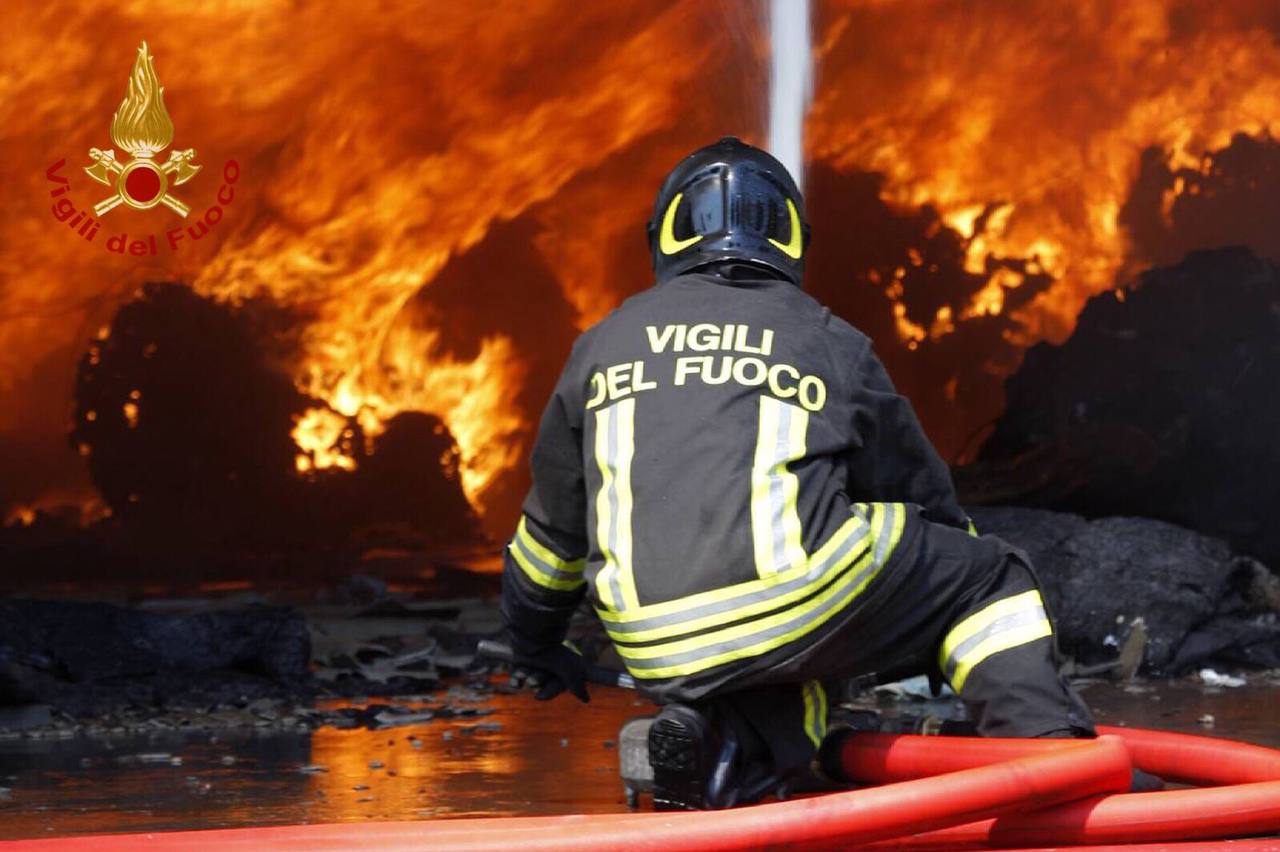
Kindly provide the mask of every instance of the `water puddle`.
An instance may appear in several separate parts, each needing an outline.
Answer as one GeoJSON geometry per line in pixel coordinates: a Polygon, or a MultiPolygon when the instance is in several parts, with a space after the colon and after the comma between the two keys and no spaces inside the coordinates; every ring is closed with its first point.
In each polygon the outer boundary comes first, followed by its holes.
{"type": "MultiPolygon", "coordinates": [[[[277,731],[159,732],[147,735],[8,740],[0,743],[0,838],[323,822],[419,819],[445,816],[622,812],[625,807],[614,742],[623,720],[652,710],[632,692],[597,687],[588,707],[566,696],[541,704],[527,694],[485,694],[477,709],[493,709],[492,713],[373,730],[324,727],[311,732],[277,731]]],[[[409,708],[429,706],[411,701],[409,708]]]]}
{"type": "MultiPolygon", "coordinates": [[[[486,715],[445,718],[377,730],[324,727],[311,732],[250,729],[97,737],[82,734],[55,740],[23,738],[0,743],[0,837],[15,838],[106,832],[154,831],[300,823],[422,819],[474,815],[600,813],[625,811],[615,742],[621,723],[652,709],[630,691],[595,687],[589,707],[564,696],[544,705],[525,694],[479,694],[478,709],[493,709],[486,715]]],[[[1231,737],[1280,748],[1280,679],[1257,676],[1241,688],[1207,688],[1197,680],[1086,683],[1083,693],[1101,722],[1231,737]]],[[[431,704],[409,702],[404,707],[413,711],[431,704]]]]}

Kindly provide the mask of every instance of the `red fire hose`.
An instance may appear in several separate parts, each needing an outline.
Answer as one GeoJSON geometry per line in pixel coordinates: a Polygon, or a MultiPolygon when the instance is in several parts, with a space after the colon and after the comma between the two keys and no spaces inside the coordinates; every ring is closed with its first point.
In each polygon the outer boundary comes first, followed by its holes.
{"type": "Polygon", "coordinates": [[[1280,780],[1280,750],[1212,737],[1123,727],[1098,726],[1099,733],[1116,735],[1122,738],[1130,752],[1135,766],[1173,782],[1204,786],[1228,785],[1280,780]]]}
{"type": "Polygon", "coordinates": [[[1067,749],[1051,750],[937,776],[847,792],[725,811],[524,818],[497,818],[280,827],[50,839],[0,844],[5,852],[24,850],[163,850],[169,852],[204,850],[347,850],[370,847],[381,852],[404,850],[523,850],[623,849],[667,852],[823,845],[844,848],[913,831],[933,829],[1129,788],[1131,765],[1127,750],[1117,737],[1105,737],[1067,749]]]}
{"type": "MultiPolygon", "coordinates": [[[[1099,731],[1122,738],[1138,768],[1180,783],[1220,785],[1206,788],[1117,795],[1081,800],[1030,813],[1020,813],[877,844],[886,848],[953,848],[979,846],[1064,845],[1212,839],[1280,831],[1280,751],[1209,737],[1105,726],[1099,731]]],[[[1077,749],[1084,741],[920,737],[868,734],[852,737],[866,740],[855,747],[848,743],[842,755],[845,768],[852,778],[875,784],[1003,760],[1018,755],[1077,749]]]]}
{"type": "Polygon", "coordinates": [[[1073,852],[1280,852],[1280,839],[1263,839],[1259,840],[1193,840],[1189,843],[1121,843],[1108,846],[1045,846],[1034,848],[1005,849],[1005,852],[1062,852],[1066,848],[1073,852]]]}

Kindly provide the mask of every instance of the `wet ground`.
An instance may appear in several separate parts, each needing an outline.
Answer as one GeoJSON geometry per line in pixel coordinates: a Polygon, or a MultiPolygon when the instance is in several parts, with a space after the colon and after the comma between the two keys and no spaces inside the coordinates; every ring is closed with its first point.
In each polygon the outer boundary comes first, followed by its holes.
{"type": "MultiPolygon", "coordinates": [[[[632,692],[595,687],[589,707],[564,696],[544,705],[525,694],[454,693],[452,703],[471,701],[491,713],[375,730],[326,728],[288,732],[270,728],[92,736],[77,734],[61,739],[20,738],[0,741],[0,838],[318,822],[419,819],[476,815],[596,813],[626,810],[617,770],[617,733],[622,721],[651,709],[632,692]]],[[[1245,687],[1206,687],[1198,677],[1175,681],[1096,682],[1079,684],[1100,722],[1217,735],[1280,747],[1280,672],[1252,675],[1245,687]]],[[[887,713],[920,709],[917,702],[882,699],[879,707],[887,713]]],[[[432,700],[403,702],[408,709],[431,706],[432,700]]]]}
{"type": "Polygon", "coordinates": [[[80,735],[56,740],[22,738],[0,742],[0,838],[280,824],[429,818],[447,816],[625,811],[614,743],[621,722],[652,707],[627,691],[595,687],[590,707],[565,696],[543,705],[525,693],[480,695],[479,709],[493,713],[375,730],[325,727],[302,733],[270,729],[96,737],[80,735]]]}

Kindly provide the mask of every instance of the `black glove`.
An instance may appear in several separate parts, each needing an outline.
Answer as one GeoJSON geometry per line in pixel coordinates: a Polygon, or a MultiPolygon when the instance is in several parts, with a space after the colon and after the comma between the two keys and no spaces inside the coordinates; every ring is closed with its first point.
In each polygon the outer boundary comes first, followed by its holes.
{"type": "Polygon", "coordinates": [[[584,703],[589,703],[590,698],[586,688],[586,667],[581,654],[563,643],[532,654],[517,654],[513,663],[512,685],[517,686],[527,685],[539,689],[534,696],[539,700],[548,700],[567,690],[584,703]]]}

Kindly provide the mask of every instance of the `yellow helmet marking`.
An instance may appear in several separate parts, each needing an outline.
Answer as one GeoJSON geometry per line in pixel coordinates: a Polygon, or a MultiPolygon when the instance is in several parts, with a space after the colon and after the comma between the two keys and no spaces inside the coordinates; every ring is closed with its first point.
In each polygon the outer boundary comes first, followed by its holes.
{"type": "Polygon", "coordinates": [[[803,240],[800,219],[796,208],[789,197],[786,201],[790,219],[790,240],[785,244],[772,238],[768,240],[774,246],[793,259],[799,259],[803,251],[803,240]]]}
{"type": "Polygon", "coordinates": [[[678,193],[673,199],[665,212],[661,226],[659,242],[659,247],[664,255],[672,255],[696,243],[702,239],[703,235],[697,235],[681,240],[676,239],[674,233],[674,221],[678,206],[683,197],[683,193],[678,193]]]}

